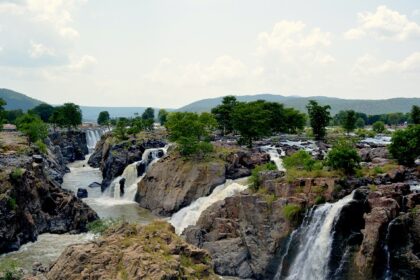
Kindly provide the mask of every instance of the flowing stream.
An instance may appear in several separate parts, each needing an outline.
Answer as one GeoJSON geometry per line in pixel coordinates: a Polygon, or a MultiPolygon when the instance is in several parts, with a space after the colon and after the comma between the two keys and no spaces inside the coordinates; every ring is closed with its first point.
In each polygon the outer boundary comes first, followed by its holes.
{"type": "MultiPolygon", "coordinates": [[[[92,168],[87,164],[90,154],[84,160],[74,162],[68,165],[70,172],[64,175],[62,188],[70,190],[76,193],[78,188],[86,188],[88,191],[88,198],[83,199],[90,207],[96,211],[101,218],[116,218],[138,223],[143,224],[149,223],[157,218],[148,210],[141,208],[134,200],[135,191],[137,186],[137,182],[141,180],[142,176],[138,177],[136,172],[132,172],[132,167],[127,167],[130,171],[127,170],[122,176],[127,176],[126,183],[127,188],[124,197],[119,196],[116,198],[112,195],[102,193],[100,187],[94,188],[88,188],[89,184],[102,181],[102,175],[99,168],[92,168]]],[[[0,256],[0,263],[5,262],[14,261],[21,267],[29,272],[32,268],[33,262],[40,262],[47,265],[56,259],[68,245],[87,242],[93,239],[94,235],[90,233],[75,234],[52,234],[46,233],[38,236],[38,240],[24,245],[17,251],[0,256]]],[[[86,130],[86,137],[87,142],[90,153],[92,152],[103,132],[100,130],[86,130]]],[[[151,149],[145,151],[143,159],[147,159],[147,166],[159,160],[155,155],[158,149],[151,149]]],[[[167,149],[163,149],[165,153],[167,149]]]]}
{"type": "Polygon", "coordinates": [[[307,213],[301,226],[291,234],[287,245],[287,249],[281,260],[275,279],[285,279],[289,280],[308,279],[327,279],[329,271],[328,268],[328,263],[332,247],[334,226],[342,208],[353,199],[353,193],[334,203],[326,203],[312,209],[307,213]],[[284,265],[286,257],[290,260],[290,265],[288,269],[284,265]],[[298,246],[293,250],[289,250],[292,245],[298,246]]]}

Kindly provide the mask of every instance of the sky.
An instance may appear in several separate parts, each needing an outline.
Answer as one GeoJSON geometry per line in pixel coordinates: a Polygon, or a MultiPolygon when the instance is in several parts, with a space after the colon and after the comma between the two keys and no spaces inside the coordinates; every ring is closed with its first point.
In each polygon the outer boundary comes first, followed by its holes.
{"type": "Polygon", "coordinates": [[[0,88],[9,88],[52,104],[68,102],[93,106],[147,106],[176,108],[201,99],[229,95],[249,95],[263,93],[306,96],[326,96],[353,99],[377,99],[397,97],[420,97],[420,0],[377,1],[373,0],[340,1],[334,0],[132,0],[0,0],[0,88]]]}

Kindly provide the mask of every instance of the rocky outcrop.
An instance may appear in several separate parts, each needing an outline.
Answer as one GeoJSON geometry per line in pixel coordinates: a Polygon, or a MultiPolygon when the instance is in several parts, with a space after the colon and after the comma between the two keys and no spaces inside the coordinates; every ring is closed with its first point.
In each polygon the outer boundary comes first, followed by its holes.
{"type": "Polygon", "coordinates": [[[207,252],[189,245],[175,234],[173,227],[164,222],[155,222],[146,226],[124,224],[110,231],[103,237],[96,241],[86,244],[69,246],[62,254],[46,274],[46,279],[63,280],[94,279],[151,279],[155,280],[162,279],[219,279],[213,272],[209,263],[210,258],[207,252]]]}
{"type": "Polygon", "coordinates": [[[189,243],[208,250],[213,259],[213,266],[216,273],[223,275],[236,276],[247,279],[268,279],[273,273],[273,261],[276,257],[277,250],[284,241],[292,229],[288,220],[284,217],[283,208],[288,202],[284,199],[278,199],[273,202],[265,199],[263,195],[245,193],[233,197],[229,197],[224,200],[214,204],[204,211],[196,225],[188,227],[183,233],[189,243]]]}
{"type": "Polygon", "coordinates": [[[390,158],[390,155],[387,147],[379,147],[375,148],[362,148],[358,150],[359,155],[364,162],[369,162],[375,159],[375,158],[388,159],[390,158]]]}
{"type": "Polygon", "coordinates": [[[23,244],[30,241],[35,241],[38,235],[45,232],[56,233],[61,233],[70,232],[75,233],[86,231],[86,224],[98,218],[95,212],[83,202],[74,196],[71,192],[61,189],[57,182],[48,178],[51,171],[49,164],[51,160],[41,157],[42,163],[39,158],[24,155],[20,155],[16,158],[4,157],[0,158],[0,166],[2,171],[0,179],[0,253],[16,250],[23,244]]]}
{"type": "Polygon", "coordinates": [[[103,180],[101,186],[103,192],[116,177],[122,174],[126,166],[134,162],[141,160],[145,149],[165,147],[166,143],[160,140],[142,140],[132,139],[113,144],[113,139],[111,135],[107,134],[101,138],[101,139],[97,144],[94,152],[88,162],[89,165],[93,167],[100,167],[103,175],[103,180]]]}
{"type": "Polygon", "coordinates": [[[200,161],[182,158],[176,151],[174,151],[152,166],[139,184],[136,199],[140,206],[151,210],[155,213],[162,215],[167,216],[190,204],[195,200],[201,197],[209,195],[215,187],[223,183],[228,179],[234,179],[250,175],[251,171],[255,166],[269,161],[269,156],[264,153],[248,151],[239,151],[231,153],[226,156],[219,155],[200,161]]]}
{"type": "Polygon", "coordinates": [[[65,164],[79,160],[84,160],[86,155],[89,153],[86,140],[86,132],[80,131],[62,131],[58,132],[54,132],[49,134],[47,143],[51,148],[54,153],[56,158],[63,162],[65,164]],[[57,148],[53,148],[54,146],[59,147],[59,151],[57,148]]]}

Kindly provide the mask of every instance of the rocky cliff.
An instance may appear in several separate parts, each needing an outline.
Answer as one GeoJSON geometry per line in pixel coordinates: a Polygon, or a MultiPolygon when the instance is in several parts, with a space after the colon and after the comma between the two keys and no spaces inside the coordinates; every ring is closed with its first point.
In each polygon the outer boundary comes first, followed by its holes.
{"type": "Polygon", "coordinates": [[[139,184],[136,199],[140,206],[149,209],[158,214],[167,216],[190,204],[192,202],[200,197],[209,195],[215,187],[223,183],[228,179],[235,179],[241,177],[250,175],[251,169],[257,165],[268,162],[270,157],[267,154],[254,151],[241,150],[226,154],[216,154],[204,160],[198,161],[181,157],[176,151],[171,152],[168,156],[162,159],[151,167],[143,179],[139,184]]]}
{"type": "Polygon", "coordinates": [[[96,168],[100,167],[103,176],[103,180],[101,186],[103,191],[109,186],[113,179],[122,174],[126,166],[134,162],[141,160],[143,154],[146,149],[155,148],[160,148],[165,146],[166,142],[159,140],[147,140],[131,139],[124,141],[117,142],[110,134],[105,134],[97,144],[95,150],[90,158],[88,162],[89,165],[96,168]]]}
{"type": "Polygon", "coordinates": [[[196,279],[218,279],[211,269],[209,253],[189,245],[175,234],[173,227],[164,222],[155,222],[147,226],[124,224],[108,232],[104,237],[90,243],[81,245],[73,245],[67,248],[46,274],[46,278],[56,280],[101,279],[196,279]]]}
{"type": "Polygon", "coordinates": [[[68,164],[77,160],[84,160],[86,155],[89,153],[87,145],[86,136],[86,132],[82,131],[60,131],[58,132],[54,132],[49,134],[47,141],[47,143],[51,148],[55,155],[57,159],[61,159],[64,164],[68,164]]]}

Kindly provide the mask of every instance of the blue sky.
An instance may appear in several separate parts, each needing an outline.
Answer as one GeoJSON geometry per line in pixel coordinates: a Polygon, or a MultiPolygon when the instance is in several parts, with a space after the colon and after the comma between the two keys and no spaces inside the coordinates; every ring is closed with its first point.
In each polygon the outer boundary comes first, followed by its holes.
{"type": "Polygon", "coordinates": [[[420,97],[420,2],[412,0],[388,1],[319,1],[179,0],[134,0],[128,1],[94,0],[0,0],[0,87],[10,88],[54,104],[71,101],[82,105],[105,106],[139,106],[178,107],[199,99],[234,94],[238,95],[264,93],[310,96],[321,95],[348,98],[372,99],[398,97],[420,97]]]}

